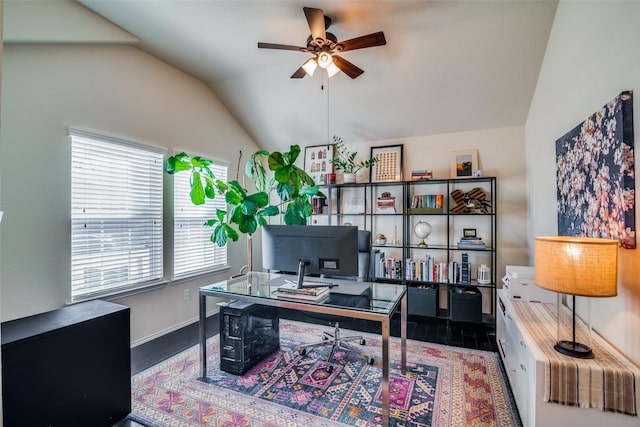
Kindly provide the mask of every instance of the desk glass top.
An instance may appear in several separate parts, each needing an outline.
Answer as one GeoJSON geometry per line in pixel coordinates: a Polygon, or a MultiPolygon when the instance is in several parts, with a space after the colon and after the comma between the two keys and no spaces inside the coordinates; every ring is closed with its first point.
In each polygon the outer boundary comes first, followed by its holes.
{"type": "Polygon", "coordinates": [[[286,302],[292,302],[318,306],[345,308],[352,310],[390,315],[396,310],[402,298],[406,291],[403,285],[335,279],[326,279],[314,277],[305,277],[305,285],[309,282],[327,282],[338,285],[329,289],[329,294],[317,301],[300,299],[280,292],[278,288],[289,281],[296,282],[297,276],[262,272],[251,272],[245,275],[205,286],[200,288],[200,295],[233,299],[234,295],[240,297],[249,297],[258,303],[262,300],[270,305],[279,305],[286,306],[286,302]]]}

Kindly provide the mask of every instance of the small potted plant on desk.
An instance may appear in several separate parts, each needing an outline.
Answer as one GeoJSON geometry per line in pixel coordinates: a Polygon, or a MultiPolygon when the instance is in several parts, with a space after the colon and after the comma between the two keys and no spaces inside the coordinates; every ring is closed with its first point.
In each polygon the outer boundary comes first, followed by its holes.
{"type": "Polygon", "coordinates": [[[352,152],[347,149],[342,138],[334,135],[333,139],[336,144],[336,156],[331,161],[335,166],[335,170],[343,170],[343,179],[344,183],[356,183],[356,175],[359,170],[373,166],[376,162],[377,158],[372,158],[356,163],[354,158],[357,156],[357,152],[352,152]]]}

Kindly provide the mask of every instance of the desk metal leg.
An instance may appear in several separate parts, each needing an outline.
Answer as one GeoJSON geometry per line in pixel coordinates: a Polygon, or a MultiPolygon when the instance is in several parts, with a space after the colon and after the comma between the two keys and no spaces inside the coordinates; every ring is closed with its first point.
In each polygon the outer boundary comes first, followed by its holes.
{"type": "Polygon", "coordinates": [[[401,367],[400,367],[402,371],[406,371],[406,347],[407,325],[407,293],[405,293],[401,301],[401,367]]]}
{"type": "Polygon", "coordinates": [[[387,318],[382,321],[382,330],[381,334],[382,340],[382,411],[382,421],[384,427],[389,427],[390,418],[390,403],[389,388],[390,380],[389,375],[390,371],[389,346],[390,322],[389,318],[387,318]]]}
{"type": "Polygon", "coordinates": [[[199,330],[200,352],[200,368],[201,378],[205,379],[207,375],[206,347],[206,295],[200,294],[199,297],[199,330]]]}

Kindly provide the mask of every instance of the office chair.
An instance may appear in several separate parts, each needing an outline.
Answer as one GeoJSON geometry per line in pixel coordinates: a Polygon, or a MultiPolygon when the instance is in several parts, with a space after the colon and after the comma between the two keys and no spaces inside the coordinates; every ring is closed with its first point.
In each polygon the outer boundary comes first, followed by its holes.
{"type": "MultiPolygon", "coordinates": [[[[298,346],[298,353],[305,356],[308,348],[319,346],[331,345],[332,348],[329,356],[327,362],[331,361],[335,352],[341,348],[361,353],[367,357],[367,363],[374,364],[374,357],[367,355],[359,348],[350,343],[355,341],[363,346],[367,343],[362,335],[356,336],[342,336],[339,326],[339,316],[331,316],[331,321],[334,325],[334,332],[324,332],[321,340],[316,342],[311,343],[298,346]]],[[[336,278],[359,281],[369,281],[371,277],[370,274],[370,267],[372,247],[371,246],[371,231],[358,230],[358,276],[346,277],[331,277],[336,278]]],[[[341,299],[340,304],[356,306],[364,304],[369,308],[370,295],[357,295],[359,296],[331,294],[330,299],[341,299]]],[[[333,367],[327,363],[327,372],[332,373],[333,367]]]]}

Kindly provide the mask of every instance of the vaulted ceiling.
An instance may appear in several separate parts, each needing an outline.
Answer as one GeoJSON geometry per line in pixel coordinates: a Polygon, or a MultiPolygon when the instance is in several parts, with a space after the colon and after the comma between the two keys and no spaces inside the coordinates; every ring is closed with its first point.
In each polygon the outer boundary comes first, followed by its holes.
{"type": "Polygon", "coordinates": [[[303,146],[323,143],[336,133],[348,141],[399,140],[416,136],[524,125],[529,109],[557,5],[556,1],[487,1],[351,0],[345,1],[301,0],[78,0],[81,4],[136,37],[139,47],[205,82],[258,144],[268,149],[283,148],[295,142],[303,146]],[[386,37],[387,45],[346,52],[341,55],[366,71],[354,80],[341,72],[329,80],[324,72],[300,79],[290,79],[291,74],[311,55],[294,51],[257,49],[258,41],[304,46],[310,32],[303,11],[303,6],[318,8],[333,20],[330,30],[340,41],[382,30],[386,37]]]}

